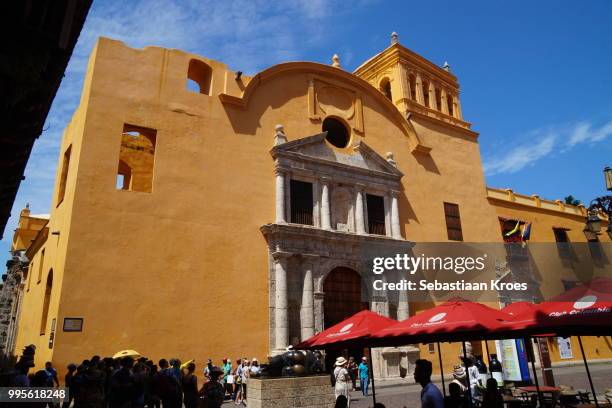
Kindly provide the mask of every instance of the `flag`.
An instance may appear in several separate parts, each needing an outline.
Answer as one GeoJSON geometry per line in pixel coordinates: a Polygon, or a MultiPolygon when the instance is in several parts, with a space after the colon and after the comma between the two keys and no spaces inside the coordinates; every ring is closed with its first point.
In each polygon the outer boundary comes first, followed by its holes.
{"type": "Polygon", "coordinates": [[[505,234],[506,237],[509,237],[520,231],[520,221],[517,221],[517,223],[515,227],[510,231],[505,234]]]}
{"type": "Polygon", "coordinates": [[[526,223],[522,231],[522,241],[527,241],[530,239],[531,227],[531,223],[526,223]]]}

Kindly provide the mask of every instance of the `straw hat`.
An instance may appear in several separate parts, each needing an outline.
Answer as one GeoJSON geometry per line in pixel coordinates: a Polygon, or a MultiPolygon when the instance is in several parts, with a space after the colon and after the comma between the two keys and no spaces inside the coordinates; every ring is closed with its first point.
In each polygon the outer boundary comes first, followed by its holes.
{"type": "Polygon", "coordinates": [[[343,357],[341,356],[336,359],[335,366],[337,366],[337,367],[345,365],[347,362],[347,360],[343,357]]]}

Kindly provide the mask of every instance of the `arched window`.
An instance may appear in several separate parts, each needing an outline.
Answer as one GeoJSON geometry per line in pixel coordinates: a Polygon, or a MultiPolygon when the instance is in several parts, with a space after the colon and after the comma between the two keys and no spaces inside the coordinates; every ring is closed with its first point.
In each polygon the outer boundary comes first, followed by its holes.
{"type": "Polygon", "coordinates": [[[189,63],[188,74],[188,81],[187,86],[188,90],[201,93],[202,94],[210,95],[211,90],[212,70],[207,64],[199,60],[192,59],[189,63]]]}
{"type": "Polygon", "coordinates": [[[385,78],[381,81],[380,88],[383,93],[387,98],[388,99],[393,102],[391,88],[390,82],[388,78],[385,78]]]}
{"type": "Polygon", "coordinates": [[[429,91],[430,85],[428,81],[424,79],[423,83],[423,87],[424,105],[427,107],[431,107],[430,104],[429,91]]]}
{"type": "Polygon", "coordinates": [[[414,101],[416,101],[416,79],[415,75],[411,74],[409,74],[410,94],[410,98],[414,101]]]}
{"type": "Polygon", "coordinates": [[[337,119],[331,117],[327,117],[323,122],[322,126],[322,130],[327,133],[326,140],[333,145],[339,148],[343,148],[347,146],[350,138],[348,130],[344,123],[337,119]]]}
{"type": "Polygon", "coordinates": [[[48,315],[49,306],[51,298],[52,285],[53,281],[53,270],[51,269],[48,274],[46,284],[45,292],[44,296],[42,313],[40,325],[40,335],[45,335],[46,330],[48,315]]]}

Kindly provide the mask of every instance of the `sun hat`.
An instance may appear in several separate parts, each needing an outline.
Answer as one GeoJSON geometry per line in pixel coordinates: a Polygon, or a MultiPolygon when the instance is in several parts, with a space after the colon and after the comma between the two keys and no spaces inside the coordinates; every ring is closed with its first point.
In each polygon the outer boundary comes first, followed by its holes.
{"type": "Polygon", "coordinates": [[[347,360],[343,357],[339,357],[336,359],[335,366],[341,366],[347,363],[347,360]]]}

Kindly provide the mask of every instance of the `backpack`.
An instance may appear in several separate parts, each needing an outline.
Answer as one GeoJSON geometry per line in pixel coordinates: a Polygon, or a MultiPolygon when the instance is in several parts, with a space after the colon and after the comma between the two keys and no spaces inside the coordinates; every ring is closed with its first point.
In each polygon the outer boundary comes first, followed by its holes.
{"type": "Polygon", "coordinates": [[[330,382],[332,387],[336,387],[335,386],[337,380],[337,376],[334,374],[334,370],[333,369],[330,373],[330,382]]]}

